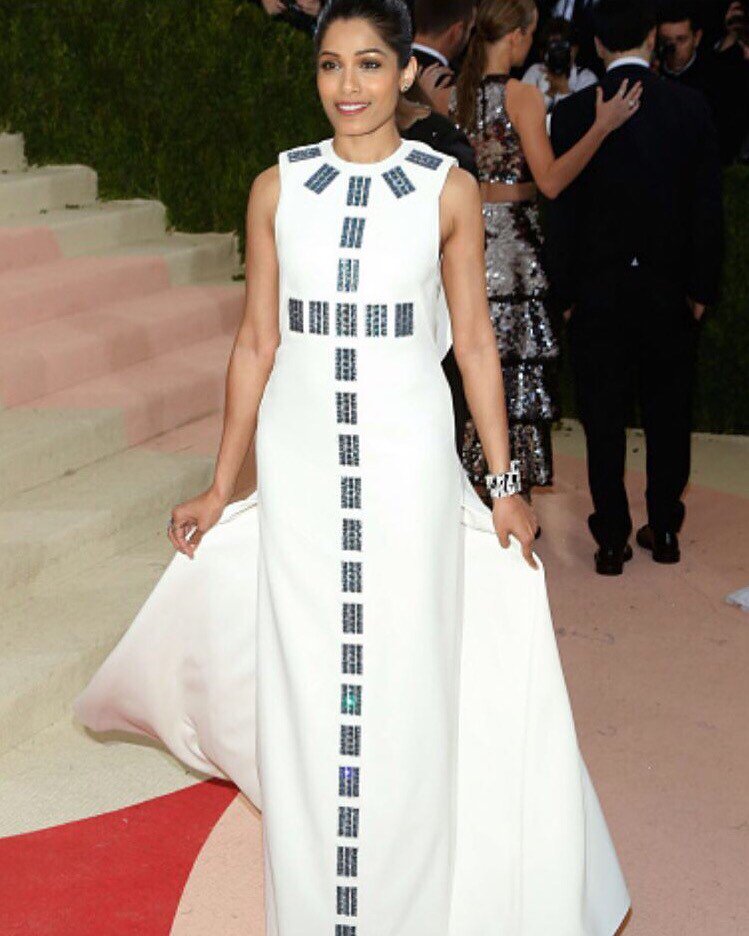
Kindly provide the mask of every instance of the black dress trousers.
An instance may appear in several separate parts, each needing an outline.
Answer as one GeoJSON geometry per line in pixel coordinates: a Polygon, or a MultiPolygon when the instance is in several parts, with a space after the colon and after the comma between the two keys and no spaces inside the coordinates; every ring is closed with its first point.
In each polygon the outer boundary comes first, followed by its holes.
{"type": "Polygon", "coordinates": [[[588,520],[592,534],[600,545],[623,546],[633,529],[624,482],[626,450],[626,426],[637,403],[645,433],[647,452],[647,521],[656,532],[679,532],[685,515],[681,498],[689,478],[691,421],[696,342],[699,328],[683,293],[648,269],[637,267],[607,273],[588,285],[572,316],[569,327],[578,408],[587,439],[589,484],[595,510],[588,520]]]}

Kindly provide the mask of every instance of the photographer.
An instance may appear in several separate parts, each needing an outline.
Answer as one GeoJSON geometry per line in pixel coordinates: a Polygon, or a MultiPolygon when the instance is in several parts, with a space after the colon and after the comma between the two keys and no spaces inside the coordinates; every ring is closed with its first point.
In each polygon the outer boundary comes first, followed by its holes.
{"type": "Polygon", "coordinates": [[[576,59],[579,48],[575,31],[571,23],[562,17],[555,17],[548,21],[542,33],[540,41],[543,60],[531,66],[526,72],[522,80],[539,88],[543,95],[548,113],[550,113],[557,102],[573,93],[596,83],[597,79],[592,70],[577,68],[576,59]]]}
{"type": "Polygon", "coordinates": [[[316,22],[322,6],[322,0],[254,0],[258,5],[262,6],[269,15],[282,18],[295,27],[310,34],[314,32],[316,22]]]}
{"type": "Polygon", "coordinates": [[[734,2],[729,5],[725,18],[725,34],[712,49],[705,49],[703,34],[692,5],[681,2],[667,4],[660,12],[658,31],[658,68],[665,77],[699,91],[705,95],[711,108],[718,132],[721,159],[724,165],[736,161],[749,126],[749,62],[747,58],[747,17],[742,3],[734,2]]]}
{"type": "Polygon", "coordinates": [[[720,53],[726,53],[733,50],[735,54],[746,60],[749,59],[749,17],[743,3],[736,0],[730,4],[725,17],[725,33],[716,46],[716,51],[720,53]]]}
{"type": "MultiPolygon", "coordinates": [[[[318,18],[325,0],[252,0],[255,4],[260,6],[271,16],[276,17],[309,34],[314,34],[318,18]]],[[[412,18],[414,14],[414,0],[405,0],[412,18]]]]}

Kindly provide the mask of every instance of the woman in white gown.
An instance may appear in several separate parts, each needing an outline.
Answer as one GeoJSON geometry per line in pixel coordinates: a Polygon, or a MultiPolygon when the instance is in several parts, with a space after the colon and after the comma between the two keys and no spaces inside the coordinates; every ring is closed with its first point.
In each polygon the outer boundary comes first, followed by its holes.
{"type": "Polygon", "coordinates": [[[537,522],[521,497],[510,493],[484,508],[465,478],[454,450],[450,393],[440,366],[449,337],[448,313],[468,400],[498,487],[513,490],[501,374],[484,290],[483,229],[478,187],[450,158],[399,138],[394,117],[399,94],[415,77],[409,16],[402,0],[332,0],[323,13],[316,39],[318,89],[335,136],[285,153],[252,185],[247,214],[247,307],[230,360],[223,436],[211,489],[174,509],[170,535],[179,552],[129,630],[74,705],[79,719],[96,730],[122,728],[159,737],[185,764],[234,781],[263,810],[267,936],[612,936],[628,909],[628,896],[603,817],[580,756],[549,613],[542,569],[531,551],[537,522]],[[257,424],[258,495],[229,505],[228,501],[257,424]]]}

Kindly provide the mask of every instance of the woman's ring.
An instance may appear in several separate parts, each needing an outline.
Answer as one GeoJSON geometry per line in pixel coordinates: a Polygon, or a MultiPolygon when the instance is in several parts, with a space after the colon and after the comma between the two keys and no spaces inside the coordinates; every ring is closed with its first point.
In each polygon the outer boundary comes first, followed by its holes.
{"type": "Polygon", "coordinates": [[[629,100],[628,103],[629,108],[632,109],[635,107],[635,101],[633,100],[629,100]]]}

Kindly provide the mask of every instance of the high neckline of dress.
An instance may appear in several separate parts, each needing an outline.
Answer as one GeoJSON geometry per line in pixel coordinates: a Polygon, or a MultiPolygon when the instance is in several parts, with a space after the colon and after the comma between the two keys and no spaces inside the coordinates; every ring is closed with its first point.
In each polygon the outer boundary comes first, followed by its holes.
{"type": "Polygon", "coordinates": [[[501,81],[502,82],[506,82],[510,79],[510,75],[506,73],[487,73],[481,78],[482,82],[493,80],[501,81]]]}
{"type": "Polygon", "coordinates": [[[409,142],[402,138],[398,147],[388,156],[381,160],[373,162],[360,162],[347,160],[336,153],[333,144],[333,137],[324,141],[327,159],[347,170],[354,171],[376,171],[387,167],[401,158],[409,142]]]}

